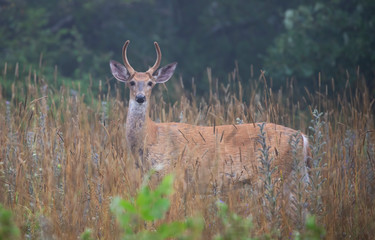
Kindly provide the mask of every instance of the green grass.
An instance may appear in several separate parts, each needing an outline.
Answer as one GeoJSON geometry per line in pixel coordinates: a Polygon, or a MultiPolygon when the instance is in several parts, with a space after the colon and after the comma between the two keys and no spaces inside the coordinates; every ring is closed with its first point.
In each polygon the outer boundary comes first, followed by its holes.
{"type": "Polygon", "coordinates": [[[17,239],[19,236],[19,230],[15,224],[12,218],[12,214],[11,211],[4,209],[2,205],[0,203],[0,238],[1,240],[10,239],[17,239]]]}

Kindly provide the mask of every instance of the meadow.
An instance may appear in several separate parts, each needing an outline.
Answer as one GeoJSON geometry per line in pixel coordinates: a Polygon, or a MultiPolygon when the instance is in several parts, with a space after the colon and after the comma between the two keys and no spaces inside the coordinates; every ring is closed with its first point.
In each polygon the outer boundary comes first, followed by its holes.
{"type": "MultiPolygon", "coordinates": [[[[225,202],[230,212],[236,213],[244,219],[252,218],[252,228],[247,228],[249,236],[265,239],[290,239],[296,230],[303,234],[306,228],[303,222],[305,210],[315,216],[318,225],[325,229],[325,239],[371,239],[375,234],[375,140],[374,97],[359,74],[342,79],[333,80],[329,85],[322,85],[319,78],[314,89],[304,88],[304,93],[296,92],[295,81],[288,81],[282,89],[275,91],[268,87],[269,80],[262,74],[244,79],[239,78],[238,69],[234,69],[226,79],[216,79],[210,69],[207,69],[208,86],[206,95],[198,98],[195,93],[195,83],[191,80],[192,92],[187,91],[178,78],[169,81],[169,90],[162,85],[153,90],[150,118],[158,122],[182,122],[206,126],[260,122],[272,122],[299,130],[310,137],[312,164],[310,171],[312,181],[309,186],[296,188],[298,198],[291,214],[283,207],[282,194],[275,193],[271,198],[269,191],[259,192],[246,185],[221,192],[212,190],[211,194],[200,194],[197,183],[193,181],[187,185],[183,178],[185,171],[182,165],[176,167],[174,173],[173,192],[170,196],[170,207],[163,219],[138,227],[151,231],[164,222],[182,221],[189,217],[201,217],[203,228],[200,239],[210,239],[219,234],[225,235],[225,223],[221,220],[216,201],[225,202]],[[355,89],[348,83],[343,91],[336,91],[335,83],[355,81],[355,89]],[[170,97],[172,93],[180,99],[170,97]]],[[[140,186],[144,180],[128,157],[124,128],[128,104],[126,88],[122,83],[109,84],[113,79],[103,81],[91,79],[88,87],[84,89],[78,84],[56,86],[48,83],[56,82],[58,78],[46,80],[41,69],[9,69],[5,64],[2,74],[2,81],[11,84],[11,96],[3,96],[0,88],[0,203],[12,212],[14,221],[20,230],[22,239],[77,239],[85,229],[92,229],[92,238],[97,239],[119,239],[122,231],[109,207],[115,196],[130,200],[137,195],[140,186]],[[91,85],[99,86],[98,94],[93,93],[91,85]]],[[[259,175],[271,188],[277,180],[267,181],[267,172],[259,175]]],[[[147,185],[154,189],[156,184],[151,181],[147,185]]],[[[299,145],[291,142],[291,147],[299,145]]],[[[281,183],[285,179],[276,179],[281,183]]]]}

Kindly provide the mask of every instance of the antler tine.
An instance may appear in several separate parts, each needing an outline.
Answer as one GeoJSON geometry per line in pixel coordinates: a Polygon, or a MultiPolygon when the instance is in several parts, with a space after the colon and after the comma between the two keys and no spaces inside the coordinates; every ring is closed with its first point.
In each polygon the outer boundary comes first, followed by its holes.
{"type": "Polygon", "coordinates": [[[123,59],[125,67],[126,67],[129,72],[131,76],[135,73],[135,71],[131,66],[127,58],[127,48],[130,42],[131,41],[127,40],[124,45],[122,51],[123,55],[123,59]]]}
{"type": "Polygon", "coordinates": [[[160,48],[157,42],[154,42],[155,47],[157,55],[157,58],[155,63],[153,67],[150,68],[147,72],[147,73],[151,75],[157,70],[160,65],[162,55],[161,52],[160,48]]]}

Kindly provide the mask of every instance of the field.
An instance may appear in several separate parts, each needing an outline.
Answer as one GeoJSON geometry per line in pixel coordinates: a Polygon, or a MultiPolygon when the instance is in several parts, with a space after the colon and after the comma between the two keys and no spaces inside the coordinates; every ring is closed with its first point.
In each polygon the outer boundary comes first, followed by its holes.
{"type": "MultiPolygon", "coordinates": [[[[282,194],[275,193],[275,198],[270,200],[267,192],[255,192],[248,186],[202,195],[194,182],[186,186],[183,176],[185,171],[182,167],[175,170],[174,193],[170,196],[171,206],[163,221],[140,227],[151,230],[161,223],[182,220],[188,217],[200,216],[205,221],[201,239],[209,239],[224,231],[217,212],[216,201],[225,201],[230,210],[245,218],[251,215],[253,227],[248,232],[252,236],[289,239],[294,231],[304,231],[302,208],[315,215],[318,224],[325,229],[327,239],[371,239],[375,234],[375,139],[374,98],[359,75],[333,81],[328,85],[321,85],[320,80],[316,84],[316,89],[305,89],[304,93],[296,94],[293,82],[288,82],[281,91],[271,91],[264,76],[238,79],[238,69],[229,74],[227,79],[215,79],[208,68],[209,85],[205,98],[196,97],[194,82],[190,83],[194,92],[187,92],[182,84],[175,78],[169,82],[170,92],[162,85],[153,90],[151,113],[152,120],[163,122],[181,121],[192,124],[206,126],[260,122],[272,122],[300,130],[310,136],[313,162],[310,172],[313,180],[309,186],[296,189],[298,197],[293,213],[287,212],[282,203],[282,194]],[[339,92],[335,90],[335,83],[347,81],[352,78],[356,80],[356,89],[348,87],[339,92]],[[172,91],[182,97],[175,102],[168,97],[172,91]]],[[[15,222],[20,229],[22,238],[33,239],[77,239],[85,229],[92,228],[94,239],[119,239],[121,231],[110,208],[110,204],[115,195],[129,200],[136,195],[142,179],[128,157],[124,127],[127,111],[127,96],[123,84],[116,84],[114,89],[100,90],[98,95],[94,95],[90,87],[81,91],[80,85],[52,87],[46,84],[57,79],[45,79],[41,71],[10,69],[6,65],[3,69],[3,82],[12,82],[12,97],[0,96],[0,204],[12,211],[15,222]]],[[[98,85],[99,81],[92,80],[91,84],[98,85]]],[[[276,182],[272,181],[267,183],[272,186],[276,182]]],[[[266,173],[260,176],[266,180],[266,173]]],[[[155,183],[150,182],[150,186],[154,187],[155,183]]]]}

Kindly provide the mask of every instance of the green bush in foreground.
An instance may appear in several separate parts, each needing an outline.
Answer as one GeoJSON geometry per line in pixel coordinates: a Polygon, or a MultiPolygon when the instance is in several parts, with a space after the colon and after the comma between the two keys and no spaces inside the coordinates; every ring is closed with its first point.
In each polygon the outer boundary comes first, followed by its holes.
{"type": "MultiPolygon", "coordinates": [[[[118,221],[123,232],[122,239],[130,240],[131,239],[154,239],[158,240],[165,239],[201,239],[201,235],[204,225],[201,219],[197,218],[193,219],[188,218],[184,221],[179,222],[163,223],[156,227],[151,230],[147,230],[145,226],[154,226],[155,221],[163,219],[170,206],[170,202],[168,198],[171,194],[173,189],[173,175],[167,175],[162,181],[160,185],[153,191],[144,183],[135,199],[125,200],[119,197],[115,197],[111,204],[111,211],[115,214],[118,221]]],[[[215,240],[220,240],[241,239],[245,240],[257,239],[252,236],[253,223],[250,217],[244,218],[234,213],[230,212],[227,205],[223,202],[219,200],[217,203],[219,220],[222,225],[222,231],[215,236],[215,240]]],[[[294,232],[294,240],[314,240],[321,239],[325,234],[325,230],[316,224],[315,216],[309,216],[306,222],[305,229],[301,232],[294,232]]],[[[90,239],[90,231],[86,230],[81,236],[82,239],[90,239]]]]}
{"type": "Polygon", "coordinates": [[[250,217],[246,218],[243,218],[234,213],[229,212],[228,206],[223,202],[219,200],[217,203],[219,210],[219,214],[220,220],[223,226],[223,232],[215,236],[214,240],[227,240],[231,239],[246,240],[257,239],[251,237],[251,230],[253,227],[252,220],[250,217]]]}
{"type": "Polygon", "coordinates": [[[145,229],[145,226],[149,224],[152,225],[155,221],[163,219],[170,206],[170,202],[167,197],[172,193],[173,177],[172,175],[167,175],[153,192],[145,183],[141,188],[136,198],[129,201],[116,197],[113,200],[111,204],[111,210],[115,215],[123,231],[122,239],[155,239],[155,240],[171,238],[182,239],[199,239],[203,228],[203,222],[199,219],[187,219],[181,222],[176,221],[169,223],[163,223],[151,231],[145,229]]]}
{"type": "Polygon", "coordinates": [[[80,236],[80,239],[83,240],[92,240],[95,238],[92,238],[92,229],[88,229],[90,228],[86,229],[80,236]]]}
{"type": "Polygon", "coordinates": [[[7,210],[0,204],[0,240],[13,239],[18,238],[19,234],[19,230],[12,220],[12,215],[11,211],[7,210]]]}
{"type": "Polygon", "coordinates": [[[294,239],[297,240],[316,240],[323,239],[323,238],[325,235],[325,230],[321,226],[317,225],[315,216],[308,216],[305,225],[305,229],[304,233],[302,233],[296,232],[295,235],[294,239]]]}

